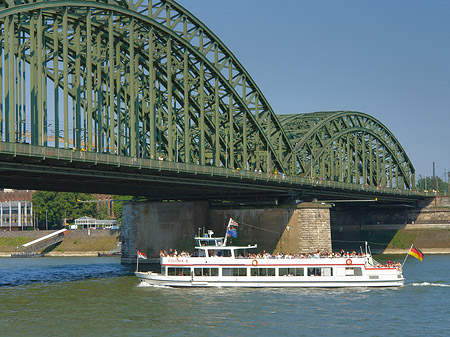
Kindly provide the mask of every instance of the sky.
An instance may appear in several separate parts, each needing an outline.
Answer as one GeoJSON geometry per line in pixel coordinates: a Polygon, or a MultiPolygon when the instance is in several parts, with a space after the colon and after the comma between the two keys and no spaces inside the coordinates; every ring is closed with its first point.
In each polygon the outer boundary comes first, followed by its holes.
{"type": "Polygon", "coordinates": [[[201,0],[177,0],[180,4],[208,26],[239,60],[261,90],[276,114],[285,114],[321,111],[347,110],[364,112],[376,118],[386,126],[400,142],[416,169],[416,177],[433,175],[433,161],[436,166],[436,174],[444,180],[445,172],[450,171],[450,1],[381,0],[377,1],[353,0],[308,0],[231,0],[223,1],[201,0]]]}

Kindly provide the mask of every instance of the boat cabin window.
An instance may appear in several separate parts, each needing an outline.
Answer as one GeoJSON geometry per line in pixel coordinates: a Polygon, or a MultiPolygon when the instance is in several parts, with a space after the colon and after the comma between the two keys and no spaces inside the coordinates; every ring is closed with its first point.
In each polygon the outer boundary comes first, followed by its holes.
{"type": "Polygon", "coordinates": [[[190,268],[188,267],[168,267],[167,270],[167,275],[172,276],[190,276],[190,268]]]}
{"type": "Polygon", "coordinates": [[[198,238],[200,239],[196,239],[195,242],[196,246],[222,246],[223,244],[223,238],[198,238]]]}
{"type": "Polygon", "coordinates": [[[362,276],[362,272],[360,267],[346,267],[345,270],[345,276],[362,276]]]}
{"type": "Polygon", "coordinates": [[[280,268],[279,271],[279,276],[304,276],[304,268],[280,268]]]}
{"type": "Polygon", "coordinates": [[[231,257],[231,250],[217,249],[208,249],[208,256],[211,257],[231,257]]]}
{"type": "Polygon", "coordinates": [[[195,254],[194,255],[194,256],[199,257],[206,257],[206,254],[204,249],[197,249],[195,254]]]}
{"type": "Polygon", "coordinates": [[[223,268],[222,271],[222,276],[247,276],[247,268],[223,268]]]}
{"type": "Polygon", "coordinates": [[[238,258],[247,258],[248,256],[248,249],[236,249],[235,252],[235,257],[238,258]]]}
{"type": "Polygon", "coordinates": [[[330,267],[309,267],[308,270],[308,276],[333,276],[332,268],[330,267]]]}
{"type": "Polygon", "coordinates": [[[275,268],[251,268],[251,276],[275,276],[275,268]]]}
{"type": "Polygon", "coordinates": [[[197,276],[218,276],[218,268],[194,268],[194,275],[197,276]]]}

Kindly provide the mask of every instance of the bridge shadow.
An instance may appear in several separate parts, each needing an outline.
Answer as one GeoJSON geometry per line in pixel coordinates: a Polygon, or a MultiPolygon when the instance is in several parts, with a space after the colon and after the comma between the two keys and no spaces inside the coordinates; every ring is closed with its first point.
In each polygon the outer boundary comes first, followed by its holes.
{"type": "Polygon", "coordinates": [[[61,245],[63,241],[59,241],[61,242],[58,242],[46,247],[44,250],[43,249],[41,253],[44,257],[47,253],[48,254],[52,252],[56,249],[61,245]]]}
{"type": "Polygon", "coordinates": [[[331,233],[333,251],[348,250],[354,250],[358,252],[365,247],[367,241],[373,253],[383,253],[389,246],[399,248],[408,248],[414,239],[403,232],[410,225],[418,222],[420,213],[420,209],[407,205],[343,205],[335,207],[330,213],[331,233]]]}

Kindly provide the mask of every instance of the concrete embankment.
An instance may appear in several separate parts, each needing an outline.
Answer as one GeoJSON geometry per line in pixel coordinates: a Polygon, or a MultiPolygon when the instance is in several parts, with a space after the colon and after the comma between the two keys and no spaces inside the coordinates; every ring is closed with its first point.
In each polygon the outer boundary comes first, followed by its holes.
{"type": "MultiPolygon", "coordinates": [[[[368,241],[373,253],[394,254],[403,254],[407,253],[412,242],[425,254],[450,254],[450,224],[415,224],[399,225],[378,224],[374,225],[363,225],[331,226],[333,250],[339,250],[340,245],[347,249],[351,246],[358,250],[364,241],[368,241]]],[[[110,252],[117,249],[120,241],[120,231],[114,230],[73,230],[67,232],[66,236],[60,244],[45,250],[46,256],[96,256],[100,253],[110,252]]],[[[12,252],[22,251],[21,245],[50,233],[54,231],[30,231],[18,232],[0,231],[0,257],[10,257],[12,252]]]]}
{"type": "MultiPolygon", "coordinates": [[[[120,230],[113,230],[102,229],[98,230],[75,230],[67,231],[64,240],[60,243],[47,248],[42,251],[47,256],[98,256],[98,253],[106,253],[120,249],[120,230]]],[[[23,251],[21,246],[26,243],[54,232],[55,231],[18,231],[14,232],[6,231],[0,231],[0,256],[9,257],[12,252],[19,252],[23,251]]]]}
{"type": "MultiPolygon", "coordinates": [[[[341,246],[348,246],[350,241],[361,245],[364,241],[368,241],[373,253],[394,254],[402,254],[408,252],[412,243],[425,254],[450,254],[450,224],[438,224],[430,223],[428,224],[413,224],[399,225],[379,224],[356,226],[358,225],[338,226],[332,227],[333,248],[341,246]]],[[[354,249],[360,247],[355,245],[354,249]]]]}

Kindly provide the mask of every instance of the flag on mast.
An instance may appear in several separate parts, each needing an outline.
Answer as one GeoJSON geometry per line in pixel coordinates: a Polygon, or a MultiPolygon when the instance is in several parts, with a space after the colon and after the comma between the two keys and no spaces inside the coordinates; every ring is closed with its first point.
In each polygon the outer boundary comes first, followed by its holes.
{"type": "Polygon", "coordinates": [[[410,250],[409,255],[410,255],[420,260],[421,262],[423,259],[423,253],[417,248],[413,245],[412,246],[410,250]]]}
{"type": "Polygon", "coordinates": [[[239,226],[238,223],[231,218],[230,218],[228,226],[227,225],[226,235],[229,237],[237,238],[237,231],[235,227],[237,227],[239,226]]]}
{"type": "Polygon", "coordinates": [[[226,233],[228,237],[238,238],[237,237],[237,232],[235,228],[229,228],[226,233]]]}
{"type": "Polygon", "coordinates": [[[230,219],[229,226],[233,226],[238,227],[239,226],[238,223],[231,218],[230,219]]]}
{"type": "Polygon", "coordinates": [[[147,259],[147,255],[146,254],[141,252],[138,250],[138,258],[147,259]]]}

